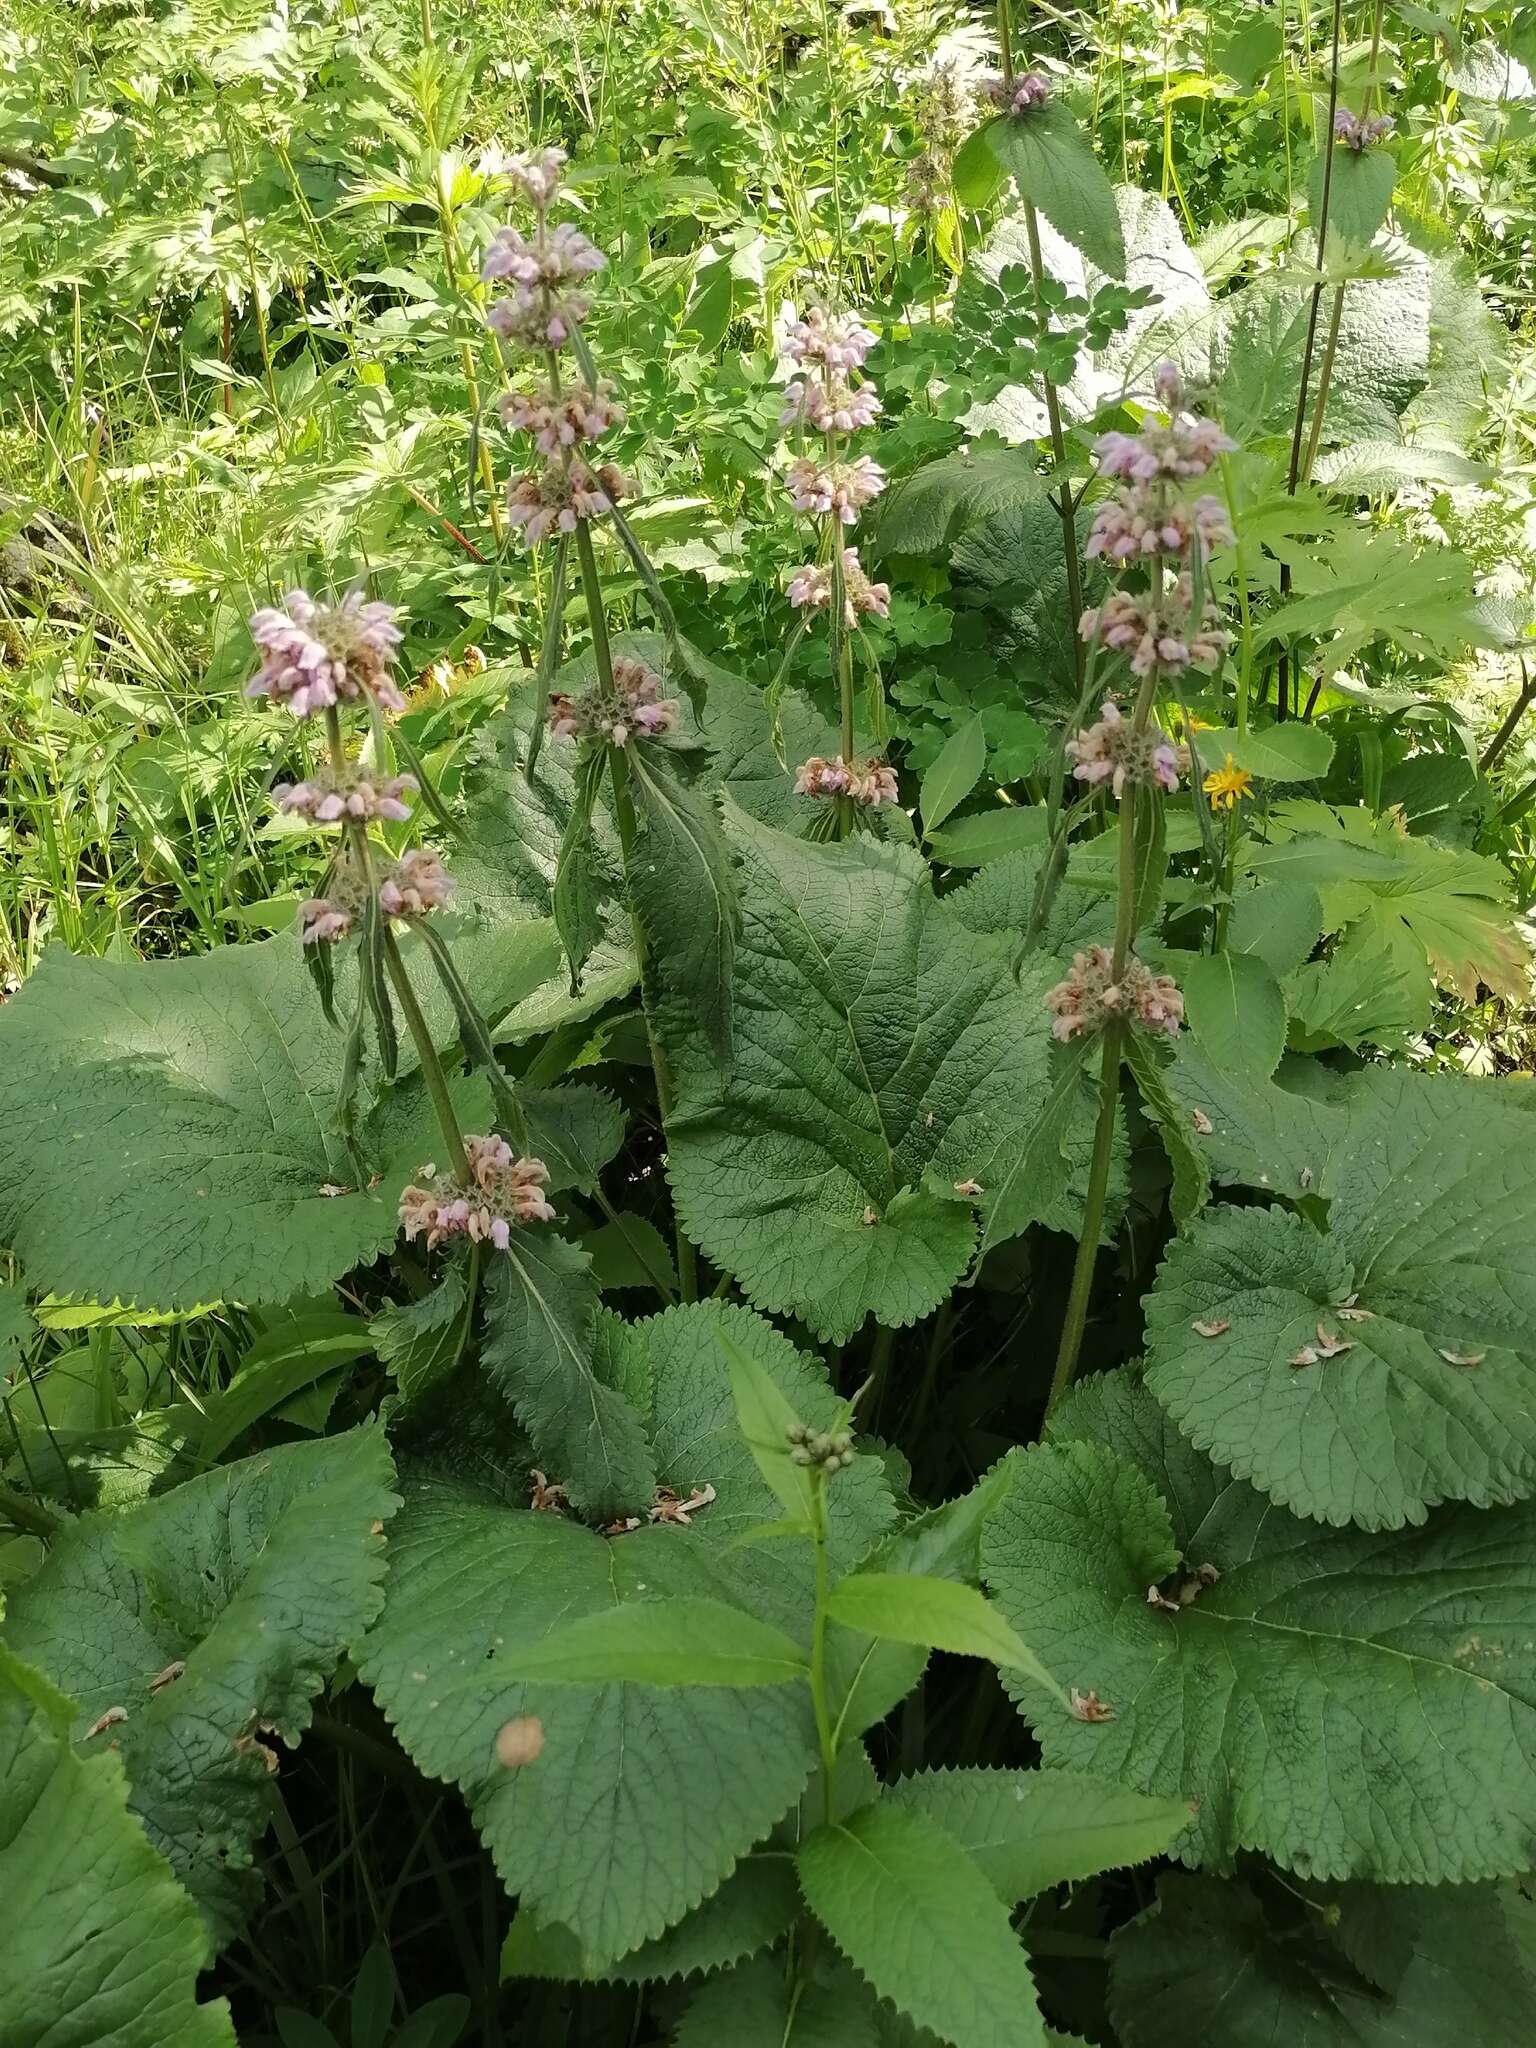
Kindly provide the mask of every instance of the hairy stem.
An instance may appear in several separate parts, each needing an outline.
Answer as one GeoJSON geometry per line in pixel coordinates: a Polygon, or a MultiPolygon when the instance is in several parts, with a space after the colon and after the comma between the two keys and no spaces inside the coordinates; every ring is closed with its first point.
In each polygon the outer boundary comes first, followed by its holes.
{"type": "Polygon", "coordinates": [[[440,1129],[450,1150],[455,1178],[462,1184],[469,1182],[464,1140],[451,1099],[444,1070],[394,935],[386,923],[383,942],[386,969],[413,1041],[440,1129]]]}
{"type": "Polygon", "coordinates": [[[825,1468],[816,1467],[811,1476],[811,1519],[815,1566],[815,1598],[809,1679],[822,1768],[823,1824],[831,1825],[833,1817],[833,1797],[836,1744],[826,1692],[825,1655],[830,1577],[825,1468]]]}

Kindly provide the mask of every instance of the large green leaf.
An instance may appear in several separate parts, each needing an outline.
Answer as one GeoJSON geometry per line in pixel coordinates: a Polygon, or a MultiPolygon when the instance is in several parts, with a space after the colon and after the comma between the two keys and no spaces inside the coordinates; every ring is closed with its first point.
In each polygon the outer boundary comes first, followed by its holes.
{"type": "MultiPolygon", "coordinates": [[[[654,1525],[608,1539],[547,1513],[518,1512],[444,1484],[422,1484],[392,1530],[387,1606],[363,1653],[363,1673],[422,1769],[460,1784],[507,1884],[542,1919],[568,1928],[593,1972],[674,1924],[700,1903],[799,1796],[816,1759],[807,1688],[795,1684],[748,1690],[518,1684],[497,1670],[498,1652],[533,1646],[572,1618],[646,1598],[722,1598],[806,1640],[813,1587],[808,1544],[738,1542],[782,1515],[738,1429],[721,1331],[750,1353],[812,1427],[830,1428],[841,1408],[823,1370],[748,1310],[712,1303],[683,1306],[630,1326],[601,1311],[596,1326],[611,1382],[628,1388],[650,1423],[660,1482],[684,1500],[714,1487],[689,1528],[654,1525]],[[539,1718],[546,1739],[538,1759],[513,1772],[495,1762],[495,1735],[510,1719],[539,1718]],[[601,1826],[572,1827],[572,1813],[601,1814],[601,1826]]],[[[865,1553],[894,1518],[878,1461],[860,1457],[830,1488],[831,1550],[840,1570],[865,1553]]],[[[834,1685],[841,1691],[861,1638],[831,1644],[834,1685]]]]}
{"type": "Polygon", "coordinates": [[[1263,1078],[1272,1074],[1284,1048],[1286,1033],[1286,1007],[1278,984],[1266,964],[1253,952],[1228,951],[1212,955],[1190,955],[1178,961],[1179,983],[1184,996],[1187,1023],[1211,1060],[1224,1069],[1250,1070],[1263,1078]]]}
{"type": "Polygon", "coordinates": [[[1060,103],[1049,103],[1018,118],[1000,117],[985,131],[992,153],[1013,177],[1022,198],[1034,205],[1059,233],[1099,269],[1115,279],[1126,276],[1125,246],[1114,192],[1086,134],[1060,103]]]}
{"type": "Polygon", "coordinates": [[[874,529],[876,555],[919,555],[949,548],[961,535],[984,520],[1043,497],[1045,488],[1032,453],[988,438],[939,457],[900,479],[887,493],[874,529]]]}
{"type": "MultiPolygon", "coordinates": [[[[1389,149],[1375,147],[1357,151],[1342,146],[1331,148],[1332,163],[1328,201],[1328,233],[1330,254],[1339,243],[1357,249],[1368,247],[1387,218],[1396,178],[1396,163],[1389,149]]],[[[1311,220],[1315,229],[1321,220],[1323,183],[1329,152],[1326,148],[1313,159],[1308,178],[1308,198],[1311,220]]]]}
{"type": "Polygon", "coordinates": [[[382,1429],[370,1426],[336,1437],[270,1450],[185,1483],[127,1512],[84,1517],[61,1532],[40,1572],[16,1589],[3,1626],[13,1652],[44,1670],[75,1701],[77,1741],[112,1708],[125,1714],[91,1745],[117,1749],[127,1770],[130,1807],[195,1899],[220,1947],[236,1933],[261,1889],[251,1853],[272,1812],[268,1733],[293,1746],[309,1725],[312,1699],[380,1609],[384,1568],[383,1525],[397,1507],[390,1456],[382,1429]]]}
{"type": "MultiPolygon", "coordinates": [[[[736,816],[731,825],[740,851],[744,922],[737,981],[735,1059],[722,1077],[694,1050],[679,1065],[678,1107],[669,1127],[671,1176],[687,1231],[762,1307],[793,1312],[834,1342],[847,1339],[870,1313],[891,1325],[911,1323],[941,1301],[969,1263],[977,1238],[971,1199],[955,1193],[955,1183],[977,1181],[984,1214],[1046,1096],[1049,1040],[1042,994],[1055,969],[1036,962],[1016,985],[1004,941],[969,931],[932,893],[926,865],[913,853],[860,838],[838,846],[810,846],[736,816]]],[[[1061,1214],[1065,1170],[1050,1189],[1013,1183],[1010,1235],[1042,1213],[1061,1214]]]]}
{"type": "Polygon", "coordinates": [[[638,827],[628,876],[633,902],[646,934],[647,953],[657,964],[663,989],[681,1006],[721,1060],[728,1058],[732,1041],[734,967],[740,916],[729,851],[721,828],[715,796],[708,784],[690,785],[638,748],[630,762],[629,780],[638,827]]]}
{"type": "Polygon", "coordinates": [[[396,1108],[365,1126],[361,1142],[383,1168],[379,1185],[364,1187],[331,1123],[342,1062],[342,1037],[323,1022],[296,945],[286,938],[175,961],[124,965],[52,951],[0,1018],[0,1232],[22,1257],[34,1286],[56,1293],[170,1310],[228,1299],[255,1303],[318,1290],[394,1243],[397,1201],[435,1127],[419,1085],[404,1083],[396,1108]]]}
{"type": "Polygon", "coordinates": [[[842,1952],[881,1996],[956,2048],[1022,2048],[1046,2041],[1029,1966],[993,1884],[951,1835],[917,1810],[886,1802],[866,1807],[843,1822],[819,1828],[803,1843],[799,1856],[800,1882],[808,1903],[842,1952]]]}
{"type": "Polygon", "coordinates": [[[0,2038],[17,2048],[46,2043],[65,2048],[236,2048],[226,2001],[198,2005],[195,1982],[208,1957],[209,1942],[194,1907],[126,1809],[122,1762],[110,1751],[82,1758],[71,1745],[72,1705],[42,1678],[0,1646],[0,1895],[4,1901],[5,1938],[0,1943],[0,2038]]]}
{"type": "Polygon", "coordinates": [[[616,1682],[663,1688],[705,1685],[747,1689],[808,1679],[808,1655],[788,1635],[723,1600],[686,1596],[620,1606],[586,1615],[558,1628],[539,1643],[505,1653],[503,1661],[510,1674],[546,1683],[585,1684],[616,1682]]]}
{"type": "Polygon", "coordinates": [[[598,1515],[646,1511],[655,1491],[655,1466],[639,1416],[623,1393],[600,1376],[593,1358],[593,1322],[598,1298],[588,1255],[552,1231],[536,1226],[514,1231],[507,1253],[493,1256],[487,1282],[483,1363],[527,1430],[542,1466],[565,1486],[574,1505],[598,1515]]]}
{"type": "Polygon", "coordinates": [[[885,1796],[894,1803],[924,1815],[960,1843],[1009,1907],[1063,1883],[1081,1881],[1102,1871],[1142,1863],[1164,1852],[1189,1823],[1190,1807],[1179,1799],[1152,1799],[1124,1787],[1071,1770],[933,1769],[896,1781],[885,1796]]]}
{"type": "Polygon", "coordinates": [[[782,1959],[760,1958],[721,1975],[696,1992],[673,2036],[673,2048],[717,2048],[725,2040],[734,2048],[881,2048],[878,2003],[847,1968],[822,1968],[802,1990],[782,1959]]]}
{"type": "Polygon", "coordinates": [[[1377,1068],[1351,1087],[1347,1135],[1317,1179],[1329,1204],[1326,1236],[1297,1214],[1253,1208],[1209,1211],[1170,1251],[1148,1302],[1148,1385],[1196,1444],[1300,1514],[1372,1528],[1399,1527],[1441,1501],[1508,1502],[1536,1491],[1536,1159],[1526,1111],[1511,1108],[1485,1084],[1377,1068]]]}
{"type": "Polygon", "coordinates": [[[613,1982],[641,1983],[720,1971],[770,1946],[786,1934],[801,1909],[799,1893],[790,1859],[776,1853],[745,1857],[709,1898],[665,1934],[628,1952],[602,1972],[588,1971],[579,1945],[566,1928],[541,1925],[526,1907],[518,1912],[502,1949],[502,1978],[517,1976],[558,1980],[584,1978],[613,1982]]]}
{"type": "Polygon", "coordinates": [[[1014,1457],[1010,1492],[987,1526],[983,1553],[992,1593],[1054,1671],[1074,1675],[1083,1717],[1063,1712],[1025,1682],[1008,1679],[1050,1762],[1090,1769],[1147,1793],[1199,1802],[1181,1853],[1222,1865],[1251,1847],[1301,1875],[1400,1882],[1463,1881],[1526,1869],[1536,1820],[1536,1657],[1526,1619],[1536,1592],[1536,1509],[1443,1508],[1421,1529],[1388,1538],[1299,1521],[1207,1462],[1178,1436],[1146,1391],[1124,1372],[1091,1382],[1062,1409],[1048,1444],[1014,1457]],[[1151,1587],[1176,1611],[1148,1602],[1151,1587]]]}
{"type": "Polygon", "coordinates": [[[1513,1887],[1391,1888],[1351,1885],[1299,1897],[1272,1884],[1259,1895],[1243,1884],[1173,1873],[1160,1879],[1156,1905],[1114,1935],[1111,1948],[1111,2010],[1123,2048],[1180,2048],[1205,2034],[1213,2013],[1221,2014],[1221,2048],[1461,2048],[1516,2048],[1527,2037],[1535,1992],[1532,1907],[1513,1887]]]}

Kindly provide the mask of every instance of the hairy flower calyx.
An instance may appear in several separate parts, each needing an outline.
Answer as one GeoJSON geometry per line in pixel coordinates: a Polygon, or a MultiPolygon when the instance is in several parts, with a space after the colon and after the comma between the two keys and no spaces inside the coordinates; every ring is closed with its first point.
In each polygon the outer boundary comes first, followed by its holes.
{"type": "Polygon", "coordinates": [[[303,817],[320,824],[350,821],[368,822],[379,818],[397,822],[407,820],[412,812],[406,798],[417,793],[420,787],[414,775],[402,774],[377,781],[349,770],[339,774],[333,769],[320,769],[311,777],[295,784],[275,784],[271,794],[279,812],[303,817]]]}
{"type": "Polygon", "coordinates": [[[840,754],[832,760],[812,756],[797,768],[794,785],[795,793],[820,798],[846,797],[860,806],[872,808],[897,802],[898,788],[895,770],[874,757],[863,763],[847,763],[840,754]]]}
{"type": "Polygon", "coordinates": [[[664,679],[644,662],[624,656],[615,656],[612,663],[613,688],[611,692],[600,679],[575,698],[560,692],[549,699],[548,718],[551,734],[558,738],[595,738],[621,748],[636,738],[652,738],[677,728],[680,700],[663,696],[664,679]]]}
{"type": "MultiPolygon", "coordinates": [[[[888,583],[871,581],[864,572],[856,550],[849,548],[842,551],[843,605],[845,626],[852,628],[861,614],[889,616],[890,594],[888,583]]],[[[788,601],[794,607],[814,611],[831,605],[834,580],[831,565],[807,565],[795,572],[787,588],[788,601]]]]}
{"type": "Polygon", "coordinates": [[[573,533],[579,520],[590,520],[612,511],[616,503],[634,495],[635,487],[631,479],[612,462],[592,466],[581,460],[572,460],[564,467],[552,462],[541,471],[530,471],[512,478],[507,489],[508,521],[522,529],[525,545],[534,546],[554,532],[573,533]]]}

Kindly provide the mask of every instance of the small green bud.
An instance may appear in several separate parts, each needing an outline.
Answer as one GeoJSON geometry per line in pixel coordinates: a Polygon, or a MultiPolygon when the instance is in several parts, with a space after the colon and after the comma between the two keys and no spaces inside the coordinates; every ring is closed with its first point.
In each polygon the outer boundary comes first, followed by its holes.
{"type": "Polygon", "coordinates": [[[813,1453],[805,1444],[798,1444],[790,1451],[791,1461],[800,1466],[808,1466],[814,1462],[813,1453]]]}

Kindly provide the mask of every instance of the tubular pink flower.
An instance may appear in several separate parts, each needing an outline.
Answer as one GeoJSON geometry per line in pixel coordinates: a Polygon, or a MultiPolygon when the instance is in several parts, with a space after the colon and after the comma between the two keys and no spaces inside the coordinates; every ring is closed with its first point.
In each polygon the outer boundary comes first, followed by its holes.
{"type": "Polygon", "coordinates": [[[882,410],[876,387],[868,381],[852,388],[840,374],[827,383],[819,379],[795,379],[786,387],[779,425],[786,428],[805,423],[817,432],[851,433],[871,426],[882,410]]]}
{"type": "Polygon", "coordinates": [[[990,103],[1011,118],[1023,118],[1052,98],[1050,80],[1039,72],[1031,71],[1008,80],[996,75],[984,82],[983,91],[990,103]]]}
{"type": "Polygon", "coordinates": [[[812,756],[797,768],[794,785],[796,794],[828,799],[844,795],[860,806],[874,808],[897,801],[898,787],[894,770],[874,757],[862,764],[848,764],[840,754],[833,760],[812,756]]]}
{"type": "MultiPolygon", "coordinates": [[[[890,588],[885,582],[872,582],[863,571],[856,549],[843,549],[844,623],[851,629],[861,614],[889,616],[890,588]]],[[[830,604],[833,580],[830,566],[805,565],[794,573],[787,588],[787,599],[793,607],[814,611],[830,604]]]]}
{"type": "Polygon", "coordinates": [[[313,779],[290,785],[276,784],[271,794],[280,813],[303,816],[317,823],[331,823],[346,819],[369,821],[377,818],[404,822],[412,813],[405,799],[420,789],[416,779],[408,774],[394,776],[379,784],[360,777],[337,778],[332,770],[324,770],[313,779]]]}
{"type": "Polygon", "coordinates": [[[1335,113],[1333,126],[1336,139],[1356,154],[1363,152],[1367,147],[1389,138],[1395,130],[1395,120],[1389,115],[1367,118],[1340,107],[1335,113]]]}
{"type": "Polygon", "coordinates": [[[509,1248],[513,1229],[554,1219],[556,1212],[547,1199],[548,1168],[540,1158],[515,1156],[504,1138],[495,1134],[464,1138],[465,1162],[471,1184],[467,1189],[449,1175],[439,1174],[432,1163],[420,1168],[421,1180],[404,1188],[398,1205],[402,1231],[408,1242],[424,1235],[429,1251],[448,1238],[461,1235],[473,1242],[488,1242],[502,1252],[509,1248]]]}
{"type": "Polygon", "coordinates": [[[1085,550],[1087,557],[1103,556],[1116,563],[1126,563],[1160,553],[1186,558],[1196,537],[1205,555],[1235,539],[1225,507],[1220,499],[1208,494],[1189,505],[1171,497],[1163,485],[1132,485],[1097,508],[1085,550]]]}
{"type": "Polygon", "coordinates": [[[1126,784],[1158,785],[1171,794],[1177,787],[1179,774],[1188,765],[1187,754],[1168,740],[1159,728],[1151,724],[1133,738],[1132,727],[1111,698],[1104,699],[1099,720],[1067,740],[1066,753],[1074,762],[1074,778],[1090,787],[1109,782],[1117,799],[1123,795],[1126,784]]]}
{"type": "Polygon", "coordinates": [[[547,146],[511,157],[503,167],[505,173],[541,213],[546,210],[562,183],[564,167],[568,159],[566,150],[557,146],[547,146]]]}
{"type": "Polygon", "coordinates": [[[486,282],[506,279],[525,288],[541,285],[554,288],[594,274],[606,266],[607,258],[575,225],[564,221],[551,230],[541,226],[531,241],[513,224],[501,227],[492,238],[482,262],[481,277],[486,282]]]}
{"type": "Polygon", "coordinates": [[[331,706],[369,696],[386,709],[400,711],[406,703],[390,672],[402,636],[392,606],[378,601],[366,602],[356,590],[336,604],[319,603],[301,588],[288,592],[284,606],[259,609],[250,619],[250,631],[262,657],[258,673],[247,686],[246,695],[283,703],[300,719],[331,706]]]}
{"type": "Polygon", "coordinates": [[[1237,446],[1214,421],[1183,414],[1164,426],[1148,421],[1137,436],[1114,430],[1101,437],[1095,450],[1101,475],[1139,485],[1165,480],[1188,480],[1204,475],[1222,454],[1232,452],[1237,446]]]}
{"type": "Polygon", "coordinates": [[[1135,957],[1128,959],[1118,982],[1113,979],[1113,955],[1109,947],[1095,945],[1075,955],[1066,977],[1047,992],[1045,1003],[1053,1014],[1052,1037],[1064,1041],[1096,1032],[1112,1017],[1123,1017],[1137,1028],[1175,1036],[1183,1019],[1183,1000],[1174,980],[1166,975],[1156,975],[1135,957]]]}
{"type": "Polygon", "coordinates": [[[299,905],[301,943],[305,946],[324,943],[334,943],[347,936],[351,930],[352,918],[350,911],[325,898],[310,898],[299,905]]]}
{"type": "Polygon", "coordinates": [[[792,463],[785,480],[796,510],[823,516],[835,513],[844,525],[854,525],[862,509],[885,489],[886,472],[868,456],[851,461],[822,464],[803,456],[792,463]]]}
{"type": "Polygon", "coordinates": [[[509,522],[522,529],[525,544],[532,547],[554,532],[573,533],[580,518],[589,520],[611,511],[615,503],[634,495],[634,483],[612,463],[590,466],[579,459],[564,468],[552,462],[540,472],[526,472],[508,482],[507,507],[509,522]]]}
{"type": "Polygon", "coordinates": [[[785,336],[784,350],[798,366],[808,362],[820,362],[832,373],[860,369],[877,340],[875,333],[852,315],[831,315],[822,307],[812,307],[804,319],[793,322],[785,336]]]}
{"type": "Polygon", "coordinates": [[[418,848],[406,852],[379,886],[379,906],[386,916],[408,920],[423,917],[446,905],[452,895],[453,881],[443,869],[438,855],[430,850],[418,848]]]}
{"type": "Polygon", "coordinates": [[[558,393],[545,383],[530,391],[512,391],[498,401],[502,422],[510,428],[531,433],[539,452],[550,459],[575,446],[598,438],[625,421],[625,408],[614,399],[614,385],[604,378],[594,392],[583,385],[558,393]]]}
{"type": "Polygon", "coordinates": [[[1078,627],[1083,641],[1092,641],[1096,635],[1111,650],[1127,654],[1133,674],[1144,677],[1156,669],[1169,678],[1181,675],[1192,666],[1210,672],[1219,667],[1231,638],[1221,627],[1215,607],[1207,598],[1200,622],[1190,620],[1192,593],[1189,576],[1181,575],[1173,588],[1155,599],[1122,591],[1111,592],[1102,606],[1085,611],[1078,627]]]}

